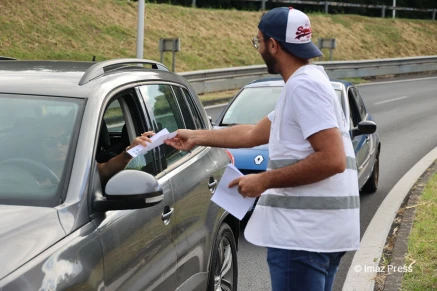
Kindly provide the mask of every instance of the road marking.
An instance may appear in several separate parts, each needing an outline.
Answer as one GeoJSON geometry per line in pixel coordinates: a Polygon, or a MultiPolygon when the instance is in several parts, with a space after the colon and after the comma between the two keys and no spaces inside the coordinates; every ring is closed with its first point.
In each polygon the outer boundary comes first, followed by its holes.
{"type": "Polygon", "coordinates": [[[219,107],[223,107],[227,105],[229,103],[223,103],[221,104],[209,106],[204,107],[204,109],[210,109],[219,107]]]}
{"type": "Polygon", "coordinates": [[[409,97],[407,96],[404,96],[396,98],[383,101],[375,103],[374,104],[374,105],[378,105],[387,103],[392,102],[399,100],[405,99],[409,97]]]}
{"type": "Polygon", "coordinates": [[[359,84],[355,85],[358,87],[367,86],[381,85],[385,84],[400,83],[406,82],[421,81],[437,79],[437,77],[426,77],[424,78],[417,78],[401,80],[384,81],[378,82],[374,82],[359,84]]]}

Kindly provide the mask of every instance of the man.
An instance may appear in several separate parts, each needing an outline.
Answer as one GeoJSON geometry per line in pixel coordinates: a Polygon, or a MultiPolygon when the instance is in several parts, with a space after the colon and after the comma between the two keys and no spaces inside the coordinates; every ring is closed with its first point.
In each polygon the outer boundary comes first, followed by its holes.
{"type": "Polygon", "coordinates": [[[245,237],[249,242],[268,248],[267,259],[270,271],[273,291],[296,290],[331,290],[339,262],[345,251],[356,250],[359,246],[359,195],[355,157],[342,109],[328,78],[322,67],[310,64],[309,59],[320,56],[321,52],[311,41],[311,30],[309,18],[298,10],[283,7],[274,9],[265,14],[260,21],[258,35],[252,41],[266,63],[269,73],[280,74],[286,83],[278,100],[274,111],[255,125],[239,125],[217,131],[199,131],[179,130],[176,137],[165,142],[180,150],[188,150],[197,145],[233,148],[248,148],[268,143],[270,157],[266,172],[244,176],[231,182],[229,187],[237,187],[243,197],[261,197],[245,229],[245,237]]]}

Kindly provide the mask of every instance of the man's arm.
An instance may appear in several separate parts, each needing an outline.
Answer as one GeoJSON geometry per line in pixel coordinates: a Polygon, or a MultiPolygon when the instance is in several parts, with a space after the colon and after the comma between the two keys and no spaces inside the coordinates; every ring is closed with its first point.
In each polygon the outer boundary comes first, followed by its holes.
{"type": "Polygon", "coordinates": [[[295,187],[315,183],[321,181],[344,171],[346,167],[346,159],[341,135],[338,128],[331,128],[316,133],[310,136],[308,140],[315,152],[303,160],[295,164],[282,168],[268,171],[262,174],[262,178],[265,182],[266,189],[273,188],[295,187]]]}
{"type": "Polygon", "coordinates": [[[189,150],[197,145],[227,148],[249,148],[268,143],[269,140],[271,123],[267,116],[255,125],[237,125],[218,130],[178,130],[176,138],[164,142],[180,150],[189,150]]]}

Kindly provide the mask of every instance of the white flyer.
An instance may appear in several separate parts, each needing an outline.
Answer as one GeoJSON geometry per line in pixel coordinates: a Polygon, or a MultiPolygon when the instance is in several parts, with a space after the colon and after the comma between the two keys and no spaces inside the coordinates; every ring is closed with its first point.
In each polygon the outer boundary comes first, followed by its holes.
{"type": "Polygon", "coordinates": [[[163,144],[166,139],[170,139],[174,138],[177,134],[177,132],[176,131],[171,133],[165,128],[157,133],[151,137],[152,143],[150,143],[145,147],[141,145],[138,145],[132,148],[127,151],[131,156],[135,158],[139,155],[143,155],[147,152],[163,144]]]}
{"type": "Polygon", "coordinates": [[[238,178],[244,175],[232,164],[228,164],[228,165],[213,196],[212,196],[211,200],[218,205],[240,220],[242,220],[246,214],[254,204],[256,198],[250,197],[243,197],[238,191],[238,185],[231,188],[228,187],[230,182],[237,178],[238,178]]]}

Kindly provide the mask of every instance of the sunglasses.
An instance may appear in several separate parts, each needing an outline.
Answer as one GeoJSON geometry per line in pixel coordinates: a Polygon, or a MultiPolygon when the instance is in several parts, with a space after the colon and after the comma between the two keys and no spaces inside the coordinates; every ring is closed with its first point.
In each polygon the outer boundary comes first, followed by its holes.
{"type": "Polygon", "coordinates": [[[269,39],[267,38],[263,38],[253,37],[252,39],[252,43],[255,48],[258,49],[259,49],[259,46],[260,40],[269,39]]]}

